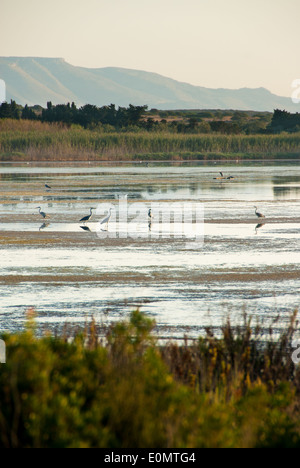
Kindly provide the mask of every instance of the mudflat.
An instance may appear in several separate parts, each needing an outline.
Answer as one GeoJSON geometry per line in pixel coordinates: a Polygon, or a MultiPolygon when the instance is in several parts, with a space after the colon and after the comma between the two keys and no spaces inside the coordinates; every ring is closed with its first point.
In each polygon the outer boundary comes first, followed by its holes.
{"type": "Polygon", "coordinates": [[[221,165],[196,163],[184,165],[163,164],[102,166],[98,165],[37,166],[25,165],[0,166],[0,317],[2,330],[22,329],[28,308],[35,307],[38,329],[52,329],[71,323],[80,326],[90,317],[108,324],[138,307],[157,321],[157,334],[180,339],[187,331],[194,338],[207,326],[221,327],[229,313],[237,322],[245,310],[256,319],[285,325],[293,309],[297,308],[300,283],[300,171],[298,163],[278,164],[221,165]],[[219,170],[234,175],[234,179],[226,181],[214,179],[219,170]],[[111,206],[114,211],[107,227],[99,224],[111,206]],[[80,219],[89,214],[91,206],[96,209],[89,223],[79,223],[80,219]],[[256,218],[255,205],[266,218],[256,218]],[[49,216],[45,220],[39,213],[38,207],[49,216]],[[151,207],[153,216],[149,222],[148,211],[151,207]]]}

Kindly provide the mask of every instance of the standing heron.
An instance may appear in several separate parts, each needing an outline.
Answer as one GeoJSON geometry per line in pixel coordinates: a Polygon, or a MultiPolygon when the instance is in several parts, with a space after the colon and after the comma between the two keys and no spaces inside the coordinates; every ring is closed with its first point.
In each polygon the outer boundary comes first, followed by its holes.
{"type": "Polygon", "coordinates": [[[37,207],[36,209],[39,209],[39,214],[45,219],[49,218],[49,216],[45,213],[41,211],[41,207],[37,207]]]}
{"type": "Polygon", "coordinates": [[[92,211],[96,209],[94,208],[90,208],[90,215],[86,216],[79,220],[81,221],[78,222],[82,222],[84,223],[88,222],[91,218],[93,214],[92,211]]]}
{"type": "Polygon", "coordinates": [[[109,212],[108,216],[103,219],[100,221],[100,225],[106,224],[106,225],[108,229],[108,223],[111,217],[112,209],[111,207],[109,210],[109,212]]]}
{"type": "Polygon", "coordinates": [[[221,177],[215,177],[214,180],[226,179],[225,178],[223,172],[221,172],[219,173],[221,177]]]}
{"type": "Polygon", "coordinates": [[[265,216],[261,213],[257,211],[257,207],[255,206],[254,205],[255,211],[255,213],[258,218],[265,218],[265,216]]]}
{"type": "Polygon", "coordinates": [[[45,188],[48,190],[51,190],[53,188],[51,187],[47,184],[45,184],[45,188]]]}

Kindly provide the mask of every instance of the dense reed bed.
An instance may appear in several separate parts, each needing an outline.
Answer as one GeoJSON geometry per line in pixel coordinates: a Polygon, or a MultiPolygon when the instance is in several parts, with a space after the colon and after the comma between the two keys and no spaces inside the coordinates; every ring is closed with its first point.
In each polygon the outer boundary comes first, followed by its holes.
{"type": "Polygon", "coordinates": [[[94,447],[117,448],[187,448],[210,447],[300,447],[300,369],[293,364],[291,343],[296,327],[296,313],[291,318],[290,324],[277,340],[273,340],[271,329],[267,341],[262,345],[262,330],[259,325],[252,327],[246,316],[239,328],[233,328],[228,320],[224,325],[221,338],[216,338],[209,328],[205,337],[191,343],[187,340],[182,346],[172,343],[159,345],[154,337],[154,322],[138,311],[132,313],[129,320],[106,327],[98,327],[93,320],[81,331],[67,329],[59,336],[36,337],[32,311],[23,333],[3,335],[7,349],[7,363],[0,365],[0,447],[94,447]]]}
{"type": "Polygon", "coordinates": [[[87,130],[77,126],[68,127],[56,124],[52,124],[30,121],[19,121],[6,119],[0,121],[0,160],[46,160],[53,161],[77,159],[82,160],[94,159],[99,160],[167,159],[207,159],[219,157],[229,158],[233,155],[251,158],[269,158],[287,156],[298,157],[300,153],[300,134],[260,135],[248,135],[196,134],[179,134],[168,132],[152,132],[134,128],[122,132],[118,132],[106,129],[87,130]]]}

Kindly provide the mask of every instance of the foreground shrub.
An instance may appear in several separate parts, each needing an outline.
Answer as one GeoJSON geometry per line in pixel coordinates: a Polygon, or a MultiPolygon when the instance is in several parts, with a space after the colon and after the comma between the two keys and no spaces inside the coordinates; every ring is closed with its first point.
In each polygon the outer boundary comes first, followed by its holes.
{"type": "MultiPolygon", "coordinates": [[[[130,320],[115,324],[107,330],[105,345],[100,343],[95,324],[87,331],[76,333],[71,343],[67,336],[35,338],[33,322],[23,333],[5,336],[7,351],[7,363],[0,366],[0,447],[91,447],[124,448],[269,447],[300,447],[298,371],[290,367],[283,373],[286,356],[284,350],[280,361],[280,344],[261,349],[251,341],[250,329],[247,325],[235,335],[229,323],[223,330],[223,338],[218,340],[210,334],[192,346],[178,347],[171,343],[163,347],[157,345],[151,333],[155,323],[137,311],[131,314],[130,320]]],[[[293,326],[289,328],[283,339],[290,339],[293,326]]]]}

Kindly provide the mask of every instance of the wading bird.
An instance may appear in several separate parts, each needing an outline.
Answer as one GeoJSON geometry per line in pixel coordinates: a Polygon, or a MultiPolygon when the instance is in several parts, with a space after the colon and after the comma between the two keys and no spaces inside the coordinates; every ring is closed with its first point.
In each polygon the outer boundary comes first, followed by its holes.
{"type": "Polygon", "coordinates": [[[106,225],[108,229],[108,223],[111,217],[112,207],[111,209],[110,207],[108,216],[104,218],[104,219],[100,221],[100,225],[106,224],[106,225]]]}
{"type": "Polygon", "coordinates": [[[39,209],[39,214],[45,219],[50,217],[45,213],[41,211],[41,207],[37,207],[36,209],[39,209]]]}
{"type": "Polygon", "coordinates": [[[47,184],[45,184],[45,188],[48,190],[51,190],[53,188],[51,187],[47,184]]]}
{"type": "Polygon", "coordinates": [[[257,211],[257,207],[255,206],[254,205],[255,211],[255,213],[258,218],[265,218],[265,216],[257,211]]]}
{"type": "Polygon", "coordinates": [[[222,172],[220,172],[220,176],[222,177],[218,177],[214,178],[214,180],[218,180],[223,179],[232,180],[235,178],[232,176],[227,176],[229,177],[224,176],[224,173],[222,172]]]}
{"type": "Polygon", "coordinates": [[[79,222],[83,222],[84,223],[88,222],[91,218],[93,214],[92,211],[96,209],[94,208],[90,208],[90,215],[86,216],[79,220],[79,222]]]}
{"type": "Polygon", "coordinates": [[[220,176],[222,177],[215,177],[214,180],[215,180],[225,179],[223,172],[220,172],[220,176]]]}

